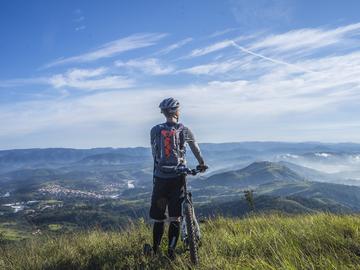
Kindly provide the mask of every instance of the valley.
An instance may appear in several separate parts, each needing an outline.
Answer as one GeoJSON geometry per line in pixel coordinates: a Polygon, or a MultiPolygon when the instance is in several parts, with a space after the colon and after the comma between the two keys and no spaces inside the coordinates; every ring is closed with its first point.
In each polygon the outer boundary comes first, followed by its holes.
{"type": "MultiPolygon", "coordinates": [[[[46,149],[0,150],[0,229],[7,240],[11,241],[33,237],[39,234],[57,234],[96,227],[107,229],[122,228],[128,226],[130,220],[142,218],[149,222],[148,211],[152,189],[152,159],[149,148],[140,148],[46,149]]],[[[360,145],[354,144],[288,143],[264,142],[249,142],[245,143],[202,144],[201,149],[210,167],[209,171],[196,177],[188,177],[188,184],[192,191],[196,210],[201,220],[217,215],[233,217],[241,217],[251,213],[276,212],[291,214],[324,212],[341,213],[356,213],[360,211],[360,182],[359,167],[360,145]],[[252,198],[250,203],[245,197],[245,192],[251,192],[252,198]]],[[[189,167],[196,166],[194,157],[188,152],[189,167]]]]}

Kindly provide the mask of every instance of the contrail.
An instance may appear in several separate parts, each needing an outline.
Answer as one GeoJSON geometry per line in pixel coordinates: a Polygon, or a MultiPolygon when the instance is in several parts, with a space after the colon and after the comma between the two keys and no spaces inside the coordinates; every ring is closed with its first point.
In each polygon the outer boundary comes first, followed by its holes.
{"type": "Polygon", "coordinates": [[[288,66],[302,71],[311,73],[315,73],[314,71],[305,69],[299,66],[292,64],[279,60],[267,57],[263,55],[256,53],[241,46],[236,43],[237,42],[231,41],[232,45],[238,49],[248,54],[264,59],[274,63],[288,66]]]}

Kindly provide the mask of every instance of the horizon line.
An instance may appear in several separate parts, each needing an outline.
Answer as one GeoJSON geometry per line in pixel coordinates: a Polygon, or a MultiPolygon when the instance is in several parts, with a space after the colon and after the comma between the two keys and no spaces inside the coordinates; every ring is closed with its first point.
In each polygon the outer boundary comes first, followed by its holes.
{"type": "MultiPolygon", "coordinates": [[[[255,140],[253,141],[240,141],[218,142],[204,142],[198,143],[199,145],[212,144],[232,144],[255,143],[271,143],[294,144],[321,144],[326,145],[347,144],[351,144],[360,145],[360,142],[343,141],[339,142],[332,142],[310,141],[277,141],[268,140],[270,141],[255,140]]],[[[114,149],[118,149],[141,148],[150,148],[150,146],[145,146],[139,145],[137,146],[98,146],[85,148],[69,147],[64,146],[54,147],[40,147],[18,148],[1,148],[0,151],[23,150],[33,150],[38,149],[36,150],[55,149],[69,149],[80,150],[103,149],[109,148],[114,149]]]]}

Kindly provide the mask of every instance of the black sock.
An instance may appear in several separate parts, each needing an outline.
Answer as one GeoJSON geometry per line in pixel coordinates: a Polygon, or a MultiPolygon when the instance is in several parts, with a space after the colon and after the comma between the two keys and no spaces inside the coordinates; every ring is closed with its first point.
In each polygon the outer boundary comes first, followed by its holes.
{"type": "Polygon", "coordinates": [[[160,246],[161,241],[164,231],[164,222],[154,222],[153,229],[153,249],[155,253],[158,251],[158,247],[160,246]]]}
{"type": "Polygon", "coordinates": [[[169,244],[169,248],[175,249],[179,236],[180,230],[180,222],[178,221],[174,221],[170,222],[168,234],[169,244]]]}

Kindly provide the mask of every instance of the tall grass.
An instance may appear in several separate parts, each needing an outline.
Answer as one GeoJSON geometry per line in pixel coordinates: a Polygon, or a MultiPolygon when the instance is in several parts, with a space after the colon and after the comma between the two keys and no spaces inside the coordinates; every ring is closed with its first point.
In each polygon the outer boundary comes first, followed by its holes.
{"type": "MultiPolygon", "coordinates": [[[[253,216],[243,219],[217,218],[201,224],[203,236],[200,252],[200,262],[199,269],[329,269],[360,269],[360,216],[354,215],[346,215],[342,216],[329,214],[286,216],[272,214],[268,215],[253,216]]],[[[177,259],[172,263],[164,256],[158,256],[147,258],[142,255],[142,247],[145,242],[151,242],[151,228],[143,222],[139,222],[123,232],[105,232],[98,230],[54,238],[44,237],[36,240],[32,240],[0,250],[0,269],[151,269],[190,269],[188,253],[183,253],[182,243],[179,243],[177,259]]],[[[166,239],[164,239],[162,249],[166,251],[166,239]]]]}

